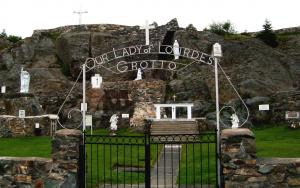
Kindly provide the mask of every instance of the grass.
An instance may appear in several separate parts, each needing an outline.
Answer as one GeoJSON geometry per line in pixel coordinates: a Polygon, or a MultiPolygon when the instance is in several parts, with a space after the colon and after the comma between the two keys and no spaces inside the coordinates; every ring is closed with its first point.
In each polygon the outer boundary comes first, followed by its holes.
{"type": "Polygon", "coordinates": [[[289,128],[287,125],[283,124],[276,124],[278,125],[267,126],[263,126],[253,129],[256,138],[257,156],[260,157],[277,157],[296,158],[300,158],[300,148],[299,150],[300,142],[300,129],[294,130],[289,128]]]}
{"type": "Polygon", "coordinates": [[[50,158],[51,156],[51,142],[52,138],[47,136],[42,136],[40,137],[28,137],[8,138],[0,138],[0,156],[4,156],[23,157],[41,157],[50,158]]]}
{"type": "Polygon", "coordinates": [[[177,181],[178,184],[183,185],[198,185],[196,184],[202,185],[206,184],[213,185],[216,181],[216,165],[215,144],[209,143],[211,144],[205,143],[198,143],[194,144],[188,144],[184,145],[181,152],[182,156],[180,163],[180,167],[179,174],[177,181]]]}
{"type": "MultiPolygon", "coordinates": [[[[92,143],[86,145],[87,155],[87,177],[88,183],[87,187],[91,187],[96,186],[99,184],[136,184],[143,183],[145,179],[144,166],[145,168],[145,155],[144,134],[140,134],[131,132],[125,129],[117,131],[118,137],[108,137],[109,131],[107,130],[98,130],[93,133],[93,135],[101,135],[94,138],[89,136],[87,138],[88,143],[92,143]],[[134,167],[133,170],[129,167],[134,167]],[[134,171],[135,170],[139,172],[134,171]]],[[[158,156],[155,154],[160,153],[163,145],[158,145],[154,147],[151,147],[151,153],[150,160],[151,166],[154,166],[158,156]]]]}
{"type": "Polygon", "coordinates": [[[245,41],[250,39],[253,38],[253,37],[245,35],[239,34],[228,34],[224,36],[225,41],[226,40],[241,41],[245,41]]]}
{"type": "Polygon", "coordinates": [[[97,145],[93,144],[88,144],[86,148],[87,152],[87,176],[88,188],[92,185],[111,183],[113,184],[120,183],[136,183],[144,181],[144,173],[128,172],[125,171],[125,167],[133,166],[137,168],[142,169],[144,165],[144,146],[121,145],[101,144],[97,145]]]}
{"type": "MultiPolygon", "coordinates": [[[[293,130],[287,127],[287,125],[281,124],[276,125],[268,126],[258,126],[252,130],[256,136],[257,154],[260,157],[300,157],[299,142],[300,144],[300,129],[296,130],[293,130]]],[[[30,137],[8,138],[0,138],[0,156],[30,157],[51,157],[51,137],[42,136],[40,137],[30,137]]],[[[132,133],[127,130],[120,130],[117,135],[141,135],[136,133],[132,133]]],[[[108,134],[108,130],[100,130],[94,131],[94,134],[108,134]]]]}

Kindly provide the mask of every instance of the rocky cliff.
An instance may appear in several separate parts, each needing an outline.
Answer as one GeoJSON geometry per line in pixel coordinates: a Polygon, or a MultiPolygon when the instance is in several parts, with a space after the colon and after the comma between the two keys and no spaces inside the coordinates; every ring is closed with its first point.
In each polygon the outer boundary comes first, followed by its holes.
{"type": "MultiPolygon", "coordinates": [[[[186,28],[180,28],[175,18],[165,25],[159,26],[150,30],[151,43],[159,43],[171,46],[176,38],[181,46],[210,54],[212,45],[216,42],[222,44],[223,54],[220,64],[227,76],[220,71],[220,96],[222,104],[233,104],[240,109],[240,113],[244,115],[244,109],[239,106],[238,97],[227,79],[231,81],[244,100],[250,108],[252,122],[283,120],[285,110],[298,110],[300,106],[300,33],[298,29],[279,31],[279,47],[271,48],[256,38],[249,36],[223,37],[207,31],[198,31],[191,25],[186,28]],[[258,111],[258,104],[269,103],[271,110],[267,116],[258,111]]],[[[47,30],[36,30],[32,36],[1,50],[0,55],[0,85],[7,85],[7,93],[18,93],[20,80],[19,75],[22,66],[31,74],[30,92],[37,98],[45,113],[57,113],[59,107],[63,102],[81,70],[81,66],[88,57],[96,57],[112,50],[135,45],[141,45],[145,44],[144,30],[140,30],[138,26],[132,26],[108,25],[90,25],[68,26],[47,30]]],[[[144,71],[144,77],[147,81],[156,80],[162,80],[166,82],[166,87],[163,102],[172,102],[174,94],[177,102],[194,102],[193,116],[197,117],[204,116],[214,111],[215,90],[214,85],[214,70],[212,66],[195,63],[180,74],[175,74],[171,72],[162,70],[150,70],[144,71]]],[[[135,72],[130,72],[118,75],[112,74],[108,71],[99,69],[90,72],[87,76],[87,82],[93,73],[101,73],[105,82],[128,81],[135,79],[135,72]]],[[[82,95],[80,81],[74,88],[65,105],[66,110],[79,105],[82,95]]],[[[92,113],[105,114],[102,108],[95,106],[92,113]]],[[[168,57],[153,54],[152,59],[168,59],[168,57]]],[[[143,58],[134,59],[130,57],[123,57],[127,62],[143,58]]],[[[189,61],[183,58],[178,61],[185,63],[189,61]]],[[[5,108],[5,104],[0,102],[1,108],[5,108]]],[[[95,94],[87,93],[91,96],[96,96],[95,94]]],[[[7,113],[2,110],[2,114],[7,113]]],[[[66,111],[63,116],[66,117],[66,111]]]]}

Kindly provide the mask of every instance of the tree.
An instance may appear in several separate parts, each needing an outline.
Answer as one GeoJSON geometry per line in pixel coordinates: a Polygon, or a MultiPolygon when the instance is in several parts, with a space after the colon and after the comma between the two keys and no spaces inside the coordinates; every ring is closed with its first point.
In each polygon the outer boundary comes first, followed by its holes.
{"type": "Polygon", "coordinates": [[[225,22],[215,23],[215,22],[209,25],[209,30],[214,33],[220,35],[225,36],[223,35],[230,34],[235,34],[236,32],[232,23],[228,20],[225,22]]]}
{"type": "Polygon", "coordinates": [[[277,37],[276,33],[272,30],[272,26],[270,22],[271,21],[265,20],[265,24],[263,26],[263,30],[256,35],[256,37],[263,41],[266,44],[272,47],[277,47],[278,45],[277,37]]]}
{"type": "Polygon", "coordinates": [[[4,28],[0,35],[1,39],[3,37],[7,37],[7,35],[5,30],[4,28]]]}

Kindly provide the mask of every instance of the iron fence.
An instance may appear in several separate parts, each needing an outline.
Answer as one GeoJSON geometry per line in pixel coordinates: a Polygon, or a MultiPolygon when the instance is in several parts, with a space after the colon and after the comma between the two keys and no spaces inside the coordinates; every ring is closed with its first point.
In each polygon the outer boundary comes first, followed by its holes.
{"type": "Polygon", "coordinates": [[[81,172],[79,173],[81,177],[79,185],[90,188],[101,187],[144,187],[148,188],[152,187],[186,187],[218,187],[217,176],[217,139],[216,132],[207,132],[198,134],[162,135],[150,135],[148,132],[143,135],[133,136],[84,135],[84,146],[81,150],[80,164],[81,172]]]}

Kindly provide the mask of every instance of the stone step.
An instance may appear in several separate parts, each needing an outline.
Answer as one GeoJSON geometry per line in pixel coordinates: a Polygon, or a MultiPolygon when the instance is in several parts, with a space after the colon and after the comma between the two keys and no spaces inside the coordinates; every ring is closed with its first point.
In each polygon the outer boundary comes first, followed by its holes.
{"type": "Polygon", "coordinates": [[[169,124],[173,124],[171,125],[176,124],[193,124],[197,123],[194,121],[154,121],[153,120],[152,125],[156,124],[155,125],[169,124]]]}
{"type": "Polygon", "coordinates": [[[171,131],[173,132],[167,131],[154,131],[152,132],[151,130],[151,135],[168,135],[183,134],[181,135],[190,134],[197,134],[200,132],[196,131],[171,131]]]}
{"type": "Polygon", "coordinates": [[[153,127],[187,127],[198,126],[195,124],[163,124],[157,125],[159,124],[154,124],[150,126],[153,127]]]}
{"type": "Polygon", "coordinates": [[[151,126],[151,134],[154,135],[164,135],[183,134],[199,134],[198,127],[195,121],[154,121],[151,126]]]}
{"type": "Polygon", "coordinates": [[[193,128],[198,126],[195,125],[186,125],[182,126],[170,125],[162,125],[164,126],[159,125],[157,126],[152,126],[150,127],[154,129],[157,128],[171,129],[182,128],[193,128]]]}
{"type": "Polygon", "coordinates": [[[197,127],[152,127],[151,130],[175,130],[173,131],[178,130],[198,130],[197,127]]]}
{"type": "Polygon", "coordinates": [[[151,131],[195,131],[199,130],[195,128],[192,128],[188,129],[151,129],[151,131]]]}

